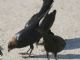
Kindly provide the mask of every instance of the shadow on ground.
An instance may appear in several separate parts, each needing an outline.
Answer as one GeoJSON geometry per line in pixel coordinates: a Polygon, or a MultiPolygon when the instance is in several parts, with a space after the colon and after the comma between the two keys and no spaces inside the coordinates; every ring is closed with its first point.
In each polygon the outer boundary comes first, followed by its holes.
{"type": "MultiPolygon", "coordinates": [[[[61,55],[63,54],[58,54],[58,59],[80,59],[80,55],[76,54],[69,54],[61,55]]],[[[35,55],[30,57],[26,56],[23,56],[21,57],[25,59],[30,58],[43,58],[41,59],[46,58],[47,59],[46,55],[35,55]]],[[[53,55],[49,55],[50,57],[50,59],[54,59],[53,55]]]]}
{"type": "Polygon", "coordinates": [[[80,48],[80,38],[75,38],[73,39],[66,39],[66,45],[65,50],[77,49],[80,48]]]}

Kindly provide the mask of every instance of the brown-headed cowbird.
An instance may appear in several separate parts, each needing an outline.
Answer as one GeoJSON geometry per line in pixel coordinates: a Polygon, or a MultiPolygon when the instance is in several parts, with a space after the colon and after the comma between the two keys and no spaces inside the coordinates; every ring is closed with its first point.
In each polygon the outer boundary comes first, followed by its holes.
{"type": "MultiPolygon", "coordinates": [[[[47,14],[44,19],[39,22],[39,27],[35,30],[40,30],[45,31],[50,30],[50,29],[52,26],[55,20],[56,14],[56,10],[54,10],[50,13],[47,13],[47,14]]],[[[39,43],[38,39],[36,43],[38,46],[38,41],[39,43]]],[[[43,44],[43,43],[42,42],[42,44],[43,44]]]]}
{"type": "MultiPolygon", "coordinates": [[[[31,53],[32,51],[34,47],[33,48],[33,43],[35,43],[36,41],[37,45],[39,41],[42,36],[40,33],[35,30],[31,30],[31,32],[29,29],[29,31],[25,29],[22,29],[22,30],[15,34],[15,36],[13,36],[11,41],[10,41],[8,45],[8,49],[9,51],[15,48],[20,48],[30,45],[30,48],[27,52],[31,49],[31,53]],[[17,46],[16,47],[16,45],[17,45],[17,46]]],[[[43,26],[46,30],[50,29],[50,28],[52,25],[54,21],[55,15],[55,11],[56,13],[55,9],[53,12],[47,15],[47,17],[45,17],[42,23],[42,25],[40,25],[40,29],[42,27],[43,29],[43,26]],[[49,23],[47,27],[44,26],[46,26],[45,21],[47,23],[48,22],[49,23]],[[51,22],[51,23],[47,21],[49,20],[47,20],[48,18],[51,22]],[[50,19],[51,16],[52,19],[50,19]],[[52,22],[52,20],[53,20],[53,21],[52,22]],[[49,26],[49,27],[48,28],[48,26],[49,26]]]]}
{"type": "MultiPolygon", "coordinates": [[[[45,5],[45,7],[44,8],[46,7],[46,9],[43,9],[43,7],[42,7],[43,10],[42,11],[43,11],[43,13],[40,12],[39,13],[32,16],[32,18],[29,20],[29,22],[25,25],[25,28],[20,31],[18,33],[15,34],[15,36],[12,38],[12,41],[11,41],[8,43],[8,51],[9,51],[15,48],[21,48],[30,45],[30,49],[28,51],[31,49],[31,51],[30,51],[30,55],[34,47],[33,47],[33,43],[35,43],[36,41],[39,41],[42,36],[41,35],[39,32],[36,31],[36,27],[38,27],[39,22],[40,20],[45,14],[48,13],[51,7],[51,5],[53,1],[52,2],[50,1],[47,2],[47,4],[46,3],[45,4],[43,3],[43,6],[45,5]],[[50,3],[48,4],[48,3],[50,3]],[[46,4],[46,5],[45,5],[46,4]]],[[[47,0],[46,0],[47,1],[47,0]]]]}
{"type": "Polygon", "coordinates": [[[12,39],[8,44],[8,51],[9,51],[15,48],[20,48],[25,47],[30,45],[30,48],[29,51],[31,48],[30,55],[34,47],[33,44],[34,43],[41,38],[41,35],[37,32],[32,30],[30,31],[26,31],[28,30],[24,29],[19,32],[15,34],[16,35],[12,37],[12,39]]]}

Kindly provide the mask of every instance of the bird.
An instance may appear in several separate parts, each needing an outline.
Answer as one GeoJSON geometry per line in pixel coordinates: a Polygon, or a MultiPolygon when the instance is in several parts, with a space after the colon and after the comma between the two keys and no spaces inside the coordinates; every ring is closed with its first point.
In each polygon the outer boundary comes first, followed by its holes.
{"type": "Polygon", "coordinates": [[[22,30],[15,34],[16,35],[12,37],[11,41],[9,41],[8,46],[8,51],[9,51],[15,48],[20,48],[25,47],[30,45],[30,49],[28,51],[31,49],[30,53],[30,55],[34,47],[33,44],[34,43],[39,39],[41,38],[41,35],[37,32],[32,30],[30,31],[25,30],[27,29],[22,29],[22,30]],[[27,32],[26,33],[26,31],[27,31],[27,32]]]}
{"type": "MultiPolygon", "coordinates": [[[[25,28],[16,33],[18,32],[12,37],[11,41],[8,43],[8,51],[9,51],[15,48],[21,48],[30,45],[30,49],[27,51],[27,54],[29,50],[31,49],[31,52],[30,52],[31,55],[32,50],[33,50],[34,46],[33,46],[33,41],[34,43],[36,42],[37,45],[38,45],[39,40],[41,39],[42,35],[38,32],[36,30],[27,30],[25,28]],[[28,40],[30,40],[28,41],[28,40]],[[18,45],[16,46],[16,45],[18,45]],[[32,42],[32,43],[31,42],[32,42]]],[[[40,24],[40,28],[44,26],[45,29],[46,24],[45,24],[45,21],[47,24],[48,20],[50,20],[51,22],[48,24],[48,26],[46,27],[46,29],[50,29],[50,25],[52,26],[52,24],[54,22],[54,19],[56,14],[55,13],[56,11],[54,10],[53,12],[47,15],[47,17],[44,18],[44,20],[43,20],[42,24],[40,24]],[[49,19],[50,18],[50,15],[52,19],[49,19]],[[53,22],[52,21],[53,20],[53,22]],[[51,24],[49,25],[49,24],[51,24]],[[48,19],[48,20],[47,19],[48,19]],[[48,27],[49,26],[49,27],[48,27]]]]}
{"type": "MultiPolygon", "coordinates": [[[[30,55],[34,47],[33,47],[33,41],[35,43],[36,42],[37,45],[42,36],[42,35],[38,32],[36,30],[32,30],[31,31],[29,30],[28,31],[25,28],[20,31],[18,33],[15,34],[15,36],[12,37],[12,40],[8,43],[8,51],[9,51],[15,48],[18,48],[18,46],[15,47],[16,44],[18,45],[18,43],[19,43],[20,48],[30,45],[30,49],[27,51],[28,54],[28,51],[31,49],[30,55]],[[32,42],[31,44],[29,43],[32,42]],[[28,41],[28,40],[30,40],[28,41]],[[31,41],[29,42],[29,41],[31,41]],[[19,42],[17,43],[17,42],[19,42]],[[35,37],[34,37],[35,36],[35,37]],[[22,42],[23,42],[23,43],[22,42]]],[[[52,24],[54,22],[55,15],[57,15],[55,14],[56,11],[54,10],[53,12],[47,15],[47,17],[44,18],[44,20],[43,20],[42,24],[40,24],[40,28],[41,26],[44,26],[44,29],[46,25],[45,22],[48,22],[48,20],[47,19],[49,19],[51,21],[51,23],[48,24],[48,26],[46,27],[46,29],[50,29],[50,25],[52,26],[52,24]],[[50,17],[51,16],[52,19],[49,19],[50,17]],[[53,19],[53,22],[52,22],[53,19]],[[49,24],[51,24],[49,25],[49,24]],[[45,20],[46,19],[46,20],[45,20]],[[45,25],[44,24],[45,24],[45,25]],[[48,26],[49,26],[49,27],[48,26]]]]}
{"type": "MultiPolygon", "coordinates": [[[[27,46],[31,45],[30,46],[30,49],[26,52],[30,51],[29,57],[30,56],[34,47],[33,44],[34,43],[39,40],[40,40],[41,36],[42,37],[40,33],[35,30],[37,25],[39,22],[36,23],[35,21],[40,17],[36,17],[38,16],[38,14],[34,14],[36,15],[32,15],[34,16],[30,19],[32,20],[28,20],[30,21],[25,25],[25,28],[21,30],[12,37],[12,39],[8,44],[8,51],[9,51],[15,48],[21,48],[27,46]],[[35,22],[35,26],[34,24],[35,22]],[[36,20],[36,18],[37,18],[37,19],[36,20]]],[[[42,13],[41,17],[43,15],[42,13]]],[[[45,12],[44,13],[45,15],[45,12]]]]}
{"type": "Polygon", "coordinates": [[[65,48],[66,44],[65,40],[61,37],[57,35],[56,35],[52,32],[50,31],[52,30],[48,30],[48,31],[41,32],[41,33],[43,37],[44,44],[44,48],[46,52],[48,60],[50,60],[49,56],[49,52],[53,53],[56,60],[57,60],[57,53],[60,52],[65,48]]]}

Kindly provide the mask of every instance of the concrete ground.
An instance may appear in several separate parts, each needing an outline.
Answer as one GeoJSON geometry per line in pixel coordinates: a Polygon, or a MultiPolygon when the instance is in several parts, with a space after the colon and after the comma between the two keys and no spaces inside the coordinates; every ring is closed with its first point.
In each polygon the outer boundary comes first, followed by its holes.
{"type": "MultiPolygon", "coordinates": [[[[32,15],[39,11],[42,5],[42,0],[0,0],[0,45],[3,49],[2,51],[4,55],[2,56],[0,56],[0,60],[34,60],[32,59],[37,60],[47,60],[45,50],[44,52],[43,46],[39,46],[37,49],[35,45],[35,48],[32,54],[35,57],[29,58],[28,59],[26,54],[22,55],[18,53],[26,53],[26,52],[29,47],[25,47],[20,49],[15,49],[10,52],[7,51],[7,45],[13,35],[17,32],[23,28],[24,28],[26,22],[30,19],[32,15]]],[[[57,11],[56,18],[54,23],[51,29],[55,34],[60,36],[64,38],[67,44],[64,50],[58,54],[58,60],[80,60],[80,0],[54,0],[54,2],[53,6],[51,10],[52,12],[55,8],[57,11]]],[[[50,56],[51,60],[54,60],[54,58],[52,54],[50,54],[50,56]]]]}

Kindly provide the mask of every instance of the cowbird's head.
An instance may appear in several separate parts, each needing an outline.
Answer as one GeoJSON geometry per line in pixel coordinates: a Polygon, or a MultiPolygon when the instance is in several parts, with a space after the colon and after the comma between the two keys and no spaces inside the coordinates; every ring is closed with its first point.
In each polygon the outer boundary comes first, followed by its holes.
{"type": "Polygon", "coordinates": [[[12,39],[8,44],[8,51],[9,53],[12,49],[16,48],[16,37],[12,37],[12,39]]]}

